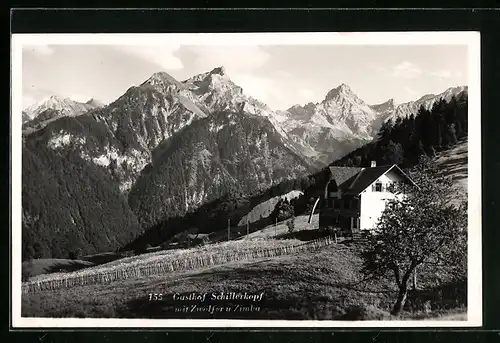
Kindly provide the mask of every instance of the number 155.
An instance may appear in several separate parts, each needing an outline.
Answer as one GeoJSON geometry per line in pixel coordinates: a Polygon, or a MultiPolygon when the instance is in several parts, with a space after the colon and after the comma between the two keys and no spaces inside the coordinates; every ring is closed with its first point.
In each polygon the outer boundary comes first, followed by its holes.
{"type": "Polygon", "coordinates": [[[149,296],[149,300],[152,301],[161,301],[163,296],[163,294],[159,293],[150,293],[149,296]]]}

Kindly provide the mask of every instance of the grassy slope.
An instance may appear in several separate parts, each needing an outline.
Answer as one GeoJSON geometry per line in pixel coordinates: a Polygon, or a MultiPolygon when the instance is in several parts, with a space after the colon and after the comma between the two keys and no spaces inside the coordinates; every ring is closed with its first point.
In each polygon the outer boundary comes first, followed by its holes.
{"type": "Polygon", "coordinates": [[[466,196],[468,187],[468,142],[466,137],[465,139],[460,141],[456,146],[448,150],[439,153],[436,158],[436,162],[439,168],[442,169],[442,175],[447,176],[453,176],[454,189],[456,192],[457,198],[460,196],[466,196]]]}
{"type": "MultiPolygon", "coordinates": [[[[271,237],[287,234],[289,231],[285,220],[276,226],[274,225],[270,225],[261,230],[253,232],[243,237],[244,240],[252,239],[273,238],[271,237]]],[[[310,224],[307,222],[309,217],[307,215],[295,217],[295,231],[310,230],[318,229],[319,219],[319,215],[315,214],[312,219],[312,221],[310,224]]]]}
{"type": "MultiPolygon", "coordinates": [[[[146,278],[97,286],[84,286],[66,290],[23,295],[22,304],[22,316],[103,316],[150,317],[165,318],[175,316],[169,307],[168,297],[177,292],[214,292],[227,291],[259,293],[264,291],[264,298],[261,304],[263,310],[253,314],[257,317],[306,319],[314,316],[328,318],[344,314],[343,310],[357,300],[367,285],[356,285],[360,276],[354,271],[359,264],[350,248],[342,245],[338,245],[315,253],[303,254],[241,263],[236,263],[194,272],[175,273],[159,277],[146,278]],[[146,296],[150,293],[165,293],[166,302],[150,302],[146,296]]],[[[387,291],[382,283],[368,288],[373,290],[362,297],[368,302],[376,306],[387,307],[387,291]]]]}
{"type": "MultiPolygon", "coordinates": [[[[189,260],[196,262],[198,258],[212,256],[235,255],[241,257],[258,251],[286,247],[297,246],[306,243],[301,240],[292,238],[288,239],[257,241],[244,241],[238,240],[206,245],[201,245],[193,248],[162,250],[126,257],[70,273],[55,273],[39,275],[31,278],[30,281],[44,281],[68,279],[104,273],[112,273],[118,270],[133,269],[141,267],[153,266],[159,263],[172,263],[177,262],[182,263],[189,260]]],[[[198,269],[202,266],[188,268],[192,269],[198,269]]],[[[240,259],[248,261],[249,257],[240,259]]]]}
{"type": "Polygon", "coordinates": [[[276,205],[280,199],[286,199],[289,201],[293,199],[298,197],[303,194],[302,192],[297,190],[293,190],[283,195],[274,197],[267,200],[259,204],[252,208],[252,209],[249,213],[242,217],[238,224],[239,225],[244,225],[248,222],[252,223],[257,221],[262,218],[268,218],[274,210],[276,205]]]}
{"type": "MultiPolygon", "coordinates": [[[[273,258],[234,263],[206,269],[117,282],[107,285],[74,287],[70,289],[22,295],[22,315],[33,317],[51,316],[56,317],[109,317],[132,318],[222,318],[313,319],[385,319],[394,298],[394,289],[391,280],[363,281],[360,273],[361,261],[357,253],[357,247],[341,244],[337,244],[312,253],[305,253],[273,258]],[[229,315],[198,313],[175,313],[172,307],[183,305],[171,299],[174,292],[187,293],[222,292],[233,292],[264,293],[263,300],[258,304],[260,311],[248,313],[233,313],[229,315]],[[163,293],[163,301],[149,301],[148,293],[163,293]]],[[[420,282],[424,285],[424,280],[433,279],[422,270],[420,282]]]]}

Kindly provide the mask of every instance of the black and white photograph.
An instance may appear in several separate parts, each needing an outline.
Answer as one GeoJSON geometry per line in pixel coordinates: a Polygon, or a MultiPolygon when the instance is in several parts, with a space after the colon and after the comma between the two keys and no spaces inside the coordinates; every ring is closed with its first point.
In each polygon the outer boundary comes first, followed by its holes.
{"type": "Polygon", "coordinates": [[[14,327],[457,327],[482,325],[481,244],[481,132],[479,32],[436,32],[140,34],[13,34],[12,39],[12,110],[11,114],[12,184],[12,317],[14,327]]]}

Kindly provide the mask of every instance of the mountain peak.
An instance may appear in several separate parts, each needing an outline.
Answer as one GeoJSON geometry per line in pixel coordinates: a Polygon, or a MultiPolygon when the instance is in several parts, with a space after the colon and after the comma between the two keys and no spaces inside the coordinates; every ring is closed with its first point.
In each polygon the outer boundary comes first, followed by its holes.
{"type": "Polygon", "coordinates": [[[340,84],[340,85],[335,88],[334,88],[327,93],[325,100],[329,100],[334,98],[343,97],[348,97],[348,98],[352,97],[356,97],[352,90],[351,89],[347,84],[343,83],[340,84]]]}
{"type": "Polygon", "coordinates": [[[464,85],[461,86],[451,87],[447,89],[444,93],[449,93],[458,94],[464,91],[468,92],[468,86],[464,85]]]}
{"type": "Polygon", "coordinates": [[[147,80],[141,85],[143,85],[147,84],[152,86],[156,86],[160,84],[172,84],[178,86],[182,86],[182,84],[169,74],[163,71],[162,71],[154,73],[148,80],[147,80]]]}
{"type": "Polygon", "coordinates": [[[336,89],[340,91],[351,91],[350,87],[346,84],[345,83],[341,83],[336,89]]]}
{"type": "Polygon", "coordinates": [[[85,103],[88,105],[90,105],[96,107],[103,107],[104,105],[104,103],[92,97],[93,98],[91,98],[85,103]]]}
{"type": "Polygon", "coordinates": [[[220,76],[226,75],[226,71],[224,66],[220,66],[215,68],[210,72],[211,75],[215,74],[222,75],[220,76]]]}
{"type": "Polygon", "coordinates": [[[58,95],[51,95],[48,99],[47,97],[45,101],[44,99],[41,103],[54,102],[62,102],[70,100],[68,97],[62,97],[58,95]]]}
{"type": "Polygon", "coordinates": [[[396,103],[394,99],[395,98],[390,98],[390,99],[383,103],[379,104],[379,106],[384,105],[390,107],[395,107],[396,103]]]}
{"type": "Polygon", "coordinates": [[[384,112],[393,111],[396,107],[396,103],[394,99],[392,98],[390,98],[390,99],[382,103],[377,104],[373,105],[370,105],[371,108],[378,112],[384,112]]]}

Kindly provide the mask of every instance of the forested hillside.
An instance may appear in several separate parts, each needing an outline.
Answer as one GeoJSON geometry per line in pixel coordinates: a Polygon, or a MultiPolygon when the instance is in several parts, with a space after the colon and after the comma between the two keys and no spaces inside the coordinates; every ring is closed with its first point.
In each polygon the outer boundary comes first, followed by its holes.
{"type": "Polygon", "coordinates": [[[23,261],[33,258],[74,258],[82,254],[88,254],[105,251],[113,251],[130,241],[141,231],[135,215],[130,209],[125,198],[120,192],[117,185],[104,170],[74,154],[62,154],[32,140],[27,142],[23,149],[22,194],[23,219],[22,236],[23,249],[22,254],[23,261]]]}

